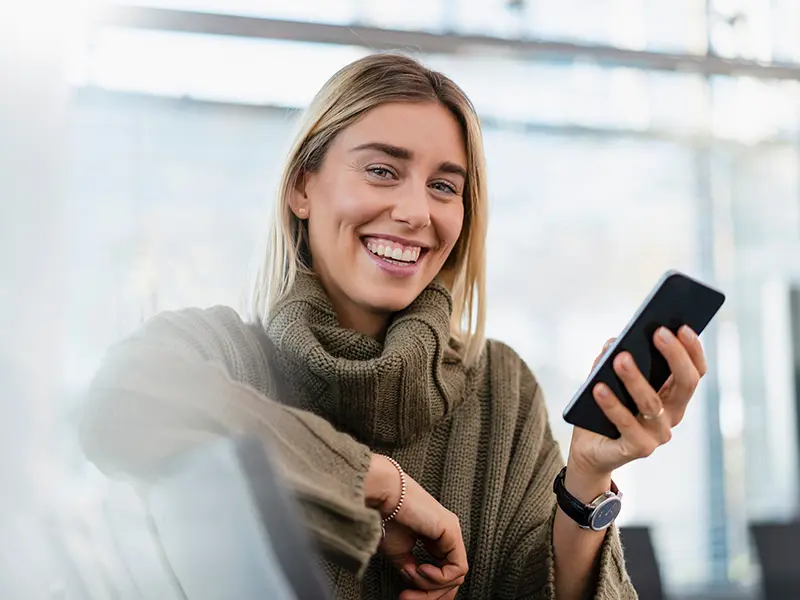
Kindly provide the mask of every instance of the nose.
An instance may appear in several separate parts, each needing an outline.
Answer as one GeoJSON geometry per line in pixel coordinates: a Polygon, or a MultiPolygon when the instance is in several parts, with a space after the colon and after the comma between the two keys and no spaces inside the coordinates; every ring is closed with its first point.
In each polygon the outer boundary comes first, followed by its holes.
{"type": "Polygon", "coordinates": [[[411,230],[418,230],[423,228],[430,223],[430,216],[428,192],[426,185],[415,185],[409,187],[406,193],[400,194],[396,203],[393,207],[391,212],[391,216],[393,220],[406,224],[411,230]]]}

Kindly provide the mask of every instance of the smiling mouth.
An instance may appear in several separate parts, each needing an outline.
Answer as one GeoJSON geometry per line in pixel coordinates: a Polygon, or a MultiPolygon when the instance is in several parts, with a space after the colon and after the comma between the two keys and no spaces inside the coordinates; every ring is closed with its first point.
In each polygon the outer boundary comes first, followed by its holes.
{"type": "Polygon", "coordinates": [[[402,266],[414,265],[427,253],[428,249],[420,246],[414,246],[404,245],[394,241],[371,236],[362,238],[362,242],[370,253],[383,260],[391,264],[402,266]]]}

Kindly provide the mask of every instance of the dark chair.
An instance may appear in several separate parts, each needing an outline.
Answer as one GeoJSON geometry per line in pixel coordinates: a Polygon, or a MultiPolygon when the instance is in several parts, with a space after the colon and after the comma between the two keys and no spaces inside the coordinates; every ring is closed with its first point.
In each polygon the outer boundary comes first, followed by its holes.
{"type": "Polygon", "coordinates": [[[800,555],[797,550],[800,546],[800,520],[782,523],[775,523],[763,522],[750,524],[750,530],[754,541],[762,572],[762,588],[765,600],[784,600],[800,598],[800,555]]]}
{"type": "Polygon", "coordinates": [[[626,526],[620,528],[620,536],[622,541],[627,569],[634,586],[642,600],[665,600],[661,576],[649,528],[645,526],[626,526]]]}

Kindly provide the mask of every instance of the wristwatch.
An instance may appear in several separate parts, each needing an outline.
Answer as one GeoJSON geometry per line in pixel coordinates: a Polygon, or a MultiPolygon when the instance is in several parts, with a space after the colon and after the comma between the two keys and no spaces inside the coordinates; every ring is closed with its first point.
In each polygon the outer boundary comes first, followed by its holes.
{"type": "Polygon", "coordinates": [[[585,504],[570,494],[566,489],[565,485],[566,467],[564,467],[555,479],[553,488],[558,504],[562,511],[572,519],[582,528],[597,531],[603,531],[611,525],[620,513],[622,494],[612,480],[611,485],[611,490],[600,495],[589,504],[585,504]]]}

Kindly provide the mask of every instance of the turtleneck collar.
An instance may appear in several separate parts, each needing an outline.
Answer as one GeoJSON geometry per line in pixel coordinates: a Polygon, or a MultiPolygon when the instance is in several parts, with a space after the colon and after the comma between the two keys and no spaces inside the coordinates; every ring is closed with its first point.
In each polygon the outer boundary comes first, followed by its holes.
{"type": "Polygon", "coordinates": [[[457,343],[450,341],[451,295],[440,281],[432,282],[409,307],[393,316],[382,343],[355,331],[341,328],[330,300],[315,276],[300,273],[288,297],[277,306],[266,325],[267,334],[277,350],[276,365],[284,382],[281,401],[311,411],[325,418],[340,430],[349,433],[369,446],[390,447],[404,444],[432,428],[455,409],[465,396],[466,372],[457,343]]]}

